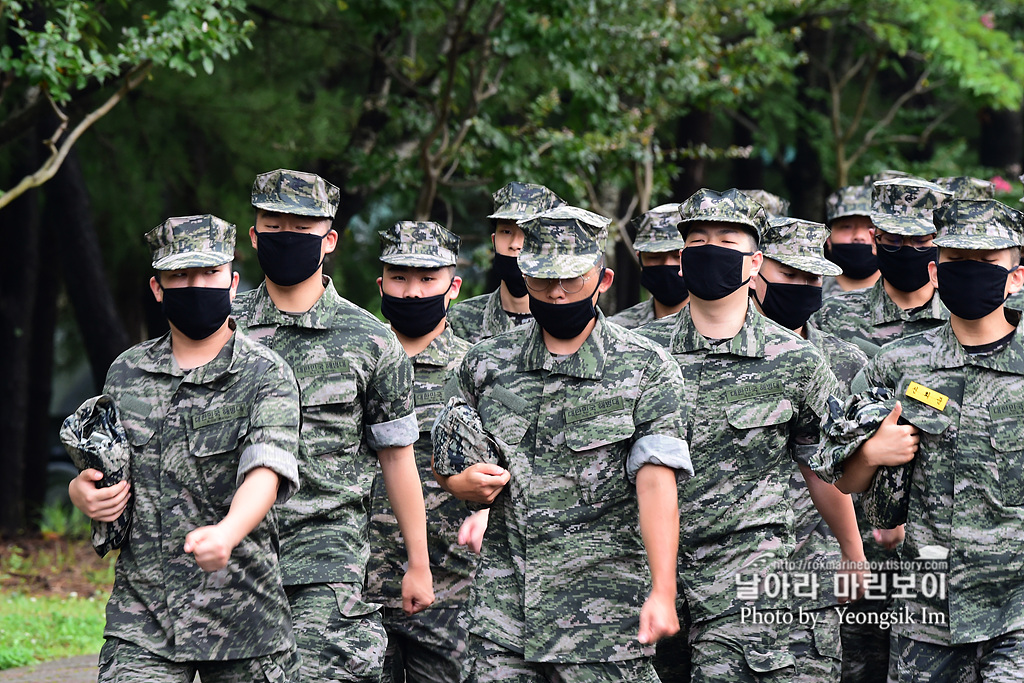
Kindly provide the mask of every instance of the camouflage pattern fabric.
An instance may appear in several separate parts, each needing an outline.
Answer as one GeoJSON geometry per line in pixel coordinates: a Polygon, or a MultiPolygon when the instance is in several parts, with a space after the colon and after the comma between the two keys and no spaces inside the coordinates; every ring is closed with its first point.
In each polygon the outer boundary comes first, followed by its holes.
{"type": "Polygon", "coordinates": [[[811,464],[819,444],[819,424],[826,413],[827,398],[839,392],[837,380],[814,346],[759,314],[750,303],[744,325],[735,337],[714,344],[697,332],[687,306],[673,319],[655,321],[637,331],[669,350],[682,369],[687,441],[700,459],[695,477],[680,484],[681,529],[679,571],[695,625],[718,618],[738,619],[742,607],[787,608],[788,600],[773,600],[760,591],[757,599],[739,599],[737,579],[763,576],[775,561],[788,559],[794,551],[793,513],[788,496],[790,478],[798,463],[811,464]]]}
{"type": "Polygon", "coordinates": [[[933,211],[944,203],[952,199],[953,195],[937,185],[924,180],[912,179],[896,179],[875,182],[872,191],[872,211],[870,216],[873,224],[878,228],[889,233],[904,236],[924,236],[935,233],[933,221],[933,211]]]}
{"type": "Polygon", "coordinates": [[[766,210],[769,219],[779,217],[784,217],[788,216],[790,205],[790,201],[779,196],[761,189],[754,190],[739,190],[744,194],[759,204],[766,210]]]}
{"type": "Polygon", "coordinates": [[[152,254],[152,267],[156,270],[174,270],[187,268],[216,266],[233,261],[236,232],[235,226],[215,216],[207,214],[192,216],[170,218],[148,232],[145,237],[152,254]]]}
{"type": "Polygon", "coordinates": [[[510,330],[517,326],[516,321],[502,308],[499,289],[491,293],[474,297],[452,305],[447,314],[449,326],[455,335],[472,343],[476,343],[510,330]]]}
{"type": "Polygon", "coordinates": [[[936,293],[928,304],[919,309],[905,310],[896,305],[885,291],[883,281],[879,279],[871,288],[840,293],[824,301],[823,306],[811,320],[823,333],[830,334],[855,344],[871,357],[883,345],[894,340],[941,325],[950,316],[936,293]]]}
{"type": "Polygon", "coordinates": [[[227,568],[207,574],[183,548],[186,534],[196,528],[219,523],[227,514],[236,489],[250,470],[265,466],[280,474],[279,504],[285,502],[298,484],[296,463],[299,417],[297,388],[292,374],[280,357],[236,332],[213,361],[184,372],[173,359],[169,334],[128,349],[109,368],[104,389],[116,402],[132,451],[131,465],[134,514],[128,541],[121,548],[103,636],[125,640],[173,662],[218,661],[259,657],[288,650],[293,646],[290,618],[277,557],[277,521],[273,510],[233,550],[227,568]]]}
{"type": "Polygon", "coordinates": [[[936,178],[931,181],[952,193],[956,199],[967,199],[974,200],[995,199],[995,187],[994,183],[982,179],[964,176],[946,177],[936,178]]]}
{"type": "Polygon", "coordinates": [[[176,663],[172,662],[130,642],[115,638],[110,638],[105,641],[99,656],[98,683],[190,683],[199,677],[206,683],[286,683],[297,680],[299,665],[298,657],[294,648],[270,655],[238,660],[176,663]]]}
{"type": "Polygon", "coordinates": [[[368,553],[366,532],[369,498],[377,466],[376,449],[414,444],[419,433],[413,408],[411,364],[394,334],[372,315],[339,296],[329,278],[324,277],[325,292],[308,312],[296,316],[277,310],[264,285],[236,296],[232,311],[242,332],[279,353],[294,371],[299,386],[302,415],[299,452],[300,493],[280,509],[281,529],[281,562],[285,585],[324,583],[363,584],[368,553]]]}
{"type": "Polygon", "coordinates": [[[900,636],[893,637],[891,658],[893,663],[888,680],[894,683],[908,683],[925,680],[934,683],[1012,683],[1020,680],[1021,672],[1024,668],[1024,632],[1016,631],[991,640],[959,646],[945,647],[900,636]]]}
{"type": "MultiPolygon", "coordinates": [[[[86,400],[74,413],[64,420],[60,432],[60,438],[73,463],[79,470],[96,469],[104,474],[104,478],[95,484],[99,488],[105,488],[130,478],[131,447],[119,416],[116,404],[110,396],[104,394],[86,400]]],[[[93,548],[103,558],[110,550],[121,547],[128,535],[134,502],[129,498],[125,509],[114,522],[91,521],[93,548]]]]}
{"type": "Polygon", "coordinates": [[[796,662],[791,647],[790,633],[795,628],[791,625],[767,624],[742,622],[733,615],[694,624],[689,634],[692,651],[692,664],[691,683],[708,683],[726,681],[744,683],[772,683],[795,680],[796,662]]]}
{"type": "MultiPolygon", "coordinates": [[[[401,583],[407,563],[403,540],[380,473],[375,476],[371,501],[369,533],[372,552],[368,563],[366,589],[367,600],[385,604],[385,628],[391,633],[393,624],[389,614],[400,619],[404,631],[418,631],[415,622],[423,621],[423,628],[438,645],[423,654],[447,653],[453,655],[464,648],[464,634],[455,623],[446,625],[448,620],[436,621],[440,611],[457,610],[468,596],[477,557],[473,552],[457,543],[459,528],[468,513],[463,503],[440,488],[431,471],[432,455],[430,429],[445,402],[445,393],[454,393],[454,371],[471,345],[455,336],[447,328],[412,360],[414,372],[414,392],[417,420],[422,430],[414,448],[422,486],[427,518],[427,538],[435,601],[430,609],[410,617],[402,615],[401,583]]],[[[403,648],[403,659],[408,669],[416,671],[420,664],[416,659],[417,648],[403,648]]],[[[448,668],[458,672],[459,664],[454,660],[448,668]]],[[[429,656],[430,661],[443,657],[429,656]]]]}
{"type": "Polygon", "coordinates": [[[449,683],[459,681],[467,650],[467,634],[459,622],[462,611],[461,606],[437,607],[435,602],[429,609],[414,615],[407,615],[399,608],[384,608],[384,618],[388,639],[384,670],[380,683],[400,683],[404,681],[428,683],[449,683]]]}
{"type": "Polygon", "coordinates": [[[340,192],[339,188],[315,174],[283,169],[257,175],[252,188],[251,201],[253,207],[272,212],[312,217],[334,218],[340,199],[340,192]]]}
{"type": "Polygon", "coordinates": [[[870,188],[874,183],[886,180],[903,179],[910,179],[925,180],[906,172],[895,170],[883,170],[876,173],[864,176],[864,185],[870,188]]]}
{"type": "Polygon", "coordinates": [[[487,217],[492,219],[517,221],[528,219],[538,214],[565,204],[563,200],[545,186],[514,181],[507,184],[493,194],[494,212],[487,217]]]}
{"type": "Polygon", "coordinates": [[[524,243],[517,260],[523,275],[539,278],[573,278],[585,274],[603,257],[610,219],[577,207],[560,206],[517,223],[524,233],[524,243]]]}
{"type": "Polygon", "coordinates": [[[834,608],[822,608],[806,614],[812,614],[814,619],[813,625],[803,624],[789,632],[790,650],[793,655],[796,671],[792,680],[796,683],[840,683],[842,672],[842,644],[840,636],[840,623],[838,614],[834,608]]]}
{"type": "Polygon", "coordinates": [[[830,195],[826,201],[826,224],[830,225],[836,219],[854,216],[870,216],[872,205],[872,189],[871,184],[858,186],[854,185],[841,188],[830,195]]]}
{"type": "Polygon", "coordinates": [[[718,222],[733,223],[744,226],[754,233],[759,243],[767,226],[768,216],[766,211],[762,206],[742,192],[733,188],[723,192],[702,188],[679,205],[680,218],[679,231],[684,239],[691,226],[696,223],[718,222]]]}
{"type": "Polygon", "coordinates": [[[628,329],[636,329],[656,320],[656,316],[654,306],[654,297],[649,298],[608,318],[609,322],[612,322],[628,329]]]}
{"type": "Polygon", "coordinates": [[[820,276],[837,276],[842,274],[842,269],[824,257],[823,246],[829,235],[829,230],[824,224],[787,217],[771,218],[761,240],[761,250],[766,258],[770,258],[786,266],[820,276]]]}
{"type": "MultiPolygon", "coordinates": [[[[480,343],[469,350],[457,376],[462,397],[479,413],[485,430],[496,443],[512,477],[492,505],[482,555],[467,608],[467,631],[517,654],[521,661],[554,663],[616,662],[652,656],[654,648],[637,643],[640,609],[650,589],[650,574],[640,534],[636,493],[631,474],[648,462],[676,468],[680,478],[692,471],[686,445],[681,439],[680,380],[678,369],[659,348],[617,325],[608,325],[600,312],[593,330],[576,354],[555,358],[546,348],[539,327],[534,323],[480,343]]],[[[435,460],[446,457],[435,445],[435,460]]]]}
{"type": "Polygon", "coordinates": [[[437,475],[446,477],[461,473],[474,464],[483,463],[497,464],[505,468],[506,463],[494,438],[487,433],[478,412],[467,404],[461,396],[454,396],[449,400],[434,424],[430,434],[432,445],[433,470],[437,475]]]}
{"type": "Polygon", "coordinates": [[[948,563],[948,599],[922,589],[923,574],[916,577],[909,596],[897,595],[897,605],[919,615],[925,609],[945,617],[945,623],[895,623],[895,634],[942,645],[960,645],[994,638],[1024,628],[1024,556],[1019,552],[1024,536],[1024,478],[1021,473],[1024,415],[1024,346],[1019,330],[1006,349],[986,354],[970,355],[958,342],[949,324],[890,344],[871,360],[864,373],[865,383],[879,393],[851,397],[845,414],[856,400],[863,404],[853,415],[868,414],[866,419],[848,419],[839,434],[829,431],[831,445],[822,458],[840,461],[869,436],[872,417],[888,411],[882,388],[901,400],[904,420],[920,429],[921,439],[917,455],[909,465],[888,469],[909,471],[898,487],[895,478],[881,471],[865,496],[882,499],[882,510],[895,505],[886,501],[905,496],[909,499],[903,559],[946,554],[948,563]],[[912,381],[949,399],[940,410],[906,395],[912,381]]]}
{"type": "Polygon", "coordinates": [[[934,242],[937,247],[985,250],[997,250],[1021,247],[1024,228],[1024,216],[1020,212],[994,200],[966,200],[956,199],[936,209],[933,217],[937,233],[934,242]]]}
{"type": "Polygon", "coordinates": [[[823,300],[830,298],[845,291],[840,286],[836,278],[827,276],[822,278],[822,296],[823,300]]]}
{"type": "Polygon", "coordinates": [[[633,224],[636,229],[636,235],[633,241],[633,249],[639,252],[658,253],[680,250],[686,245],[679,235],[677,224],[679,220],[678,203],[671,203],[654,207],[633,220],[633,224]]]}
{"type": "Polygon", "coordinates": [[[437,223],[424,221],[400,221],[387,230],[379,231],[381,254],[379,258],[384,263],[399,266],[426,268],[437,268],[456,265],[459,247],[461,239],[437,223]]]}

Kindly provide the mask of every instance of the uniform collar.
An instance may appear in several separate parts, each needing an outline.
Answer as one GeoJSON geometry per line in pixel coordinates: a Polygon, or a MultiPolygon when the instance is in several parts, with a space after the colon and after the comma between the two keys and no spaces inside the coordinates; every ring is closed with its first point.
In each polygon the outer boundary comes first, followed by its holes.
{"type": "Polygon", "coordinates": [[[412,362],[418,365],[424,365],[442,367],[446,367],[450,364],[454,349],[456,337],[447,323],[445,329],[436,337],[430,343],[427,347],[411,358],[412,362]]]}
{"type": "Polygon", "coordinates": [[[765,356],[765,328],[767,319],[756,310],[752,302],[748,300],[748,306],[745,319],[740,331],[727,343],[712,346],[705,337],[696,330],[692,320],[690,306],[685,306],[679,313],[673,329],[671,350],[672,354],[682,354],[705,350],[712,354],[729,354],[742,357],[761,358],[765,356]]]}
{"type": "Polygon", "coordinates": [[[550,353],[544,343],[541,328],[534,319],[524,329],[527,338],[520,353],[520,367],[527,371],[545,370],[551,373],[584,379],[600,379],[603,375],[606,358],[607,337],[609,333],[603,313],[598,308],[596,325],[583,344],[574,354],[558,360],[550,353]]]}
{"type": "Polygon", "coordinates": [[[1024,319],[1018,323],[1016,333],[1008,346],[997,353],[974,356],[968,353],[956,337],[949,322],[936,330],[941,350],[931,352],[936,368],[952,369],[970,365],[1024,376],[1024,319]]]}
{"type": "Polygon", "coordinates": [[[501,306],[500,288],[495,290],[489,297],[483,314],[484,328],[492,331],[495,335],[512,329],[517,325],[508,313],[501,306]]]}
{"type": "Polygon", "coordinates": [[[310,329],[329,329],[331,321],[343,301],[333,286],[331,278],[323,275],[324,292],[314,305],[307,311],[298,316],[280,311],[276,306],[267,291],[265,281],[261,283],[250,300],[247,318],[251,327],[268,325],[281,326],[293,326],[310,329]]]}
{"type": "Polygon", "coordinates": [[[171,333],[169,332],[157,339],[138,363],[139,368],[150,373],[168,375],[181,378],[189,383],[209,385],[228,385],[222,379],[236,374],[239,370],[235,361],[238,355],[237,348],[242,336],[235,329],[235,323],[231,319],[230,324],[234,333],[215,358],[206,364],[188,371],[182,370],[174,359],[171,346],[171,333]]]}
{"type": "Polygon", "coordinates": [[[928,303],[922,308],[916,310],[912,313],[900,308],[889,296],[884,290],[883,279],[879,279],[868,291],[868,305],[867,309],[871,324],[877,326],[887,323],[899,321],[911,321],[932,319],[937,320],[948,320],[948,315],[939,298],[936,289],[928,303]]]}

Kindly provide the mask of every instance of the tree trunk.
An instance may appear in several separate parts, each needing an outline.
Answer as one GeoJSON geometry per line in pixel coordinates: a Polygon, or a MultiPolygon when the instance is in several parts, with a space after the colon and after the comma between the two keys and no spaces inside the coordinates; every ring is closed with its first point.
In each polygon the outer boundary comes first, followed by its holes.
{"type": "Polygon", "coordinates": [[[1005,110],[994,110],[986,108],[979,112],[981,126],[979,144],[979,160],[980,164],[1001,169],[1012,177],[1008,179],[1014,183],[1022,170],[1022,157],[1024,157],[1024,117],[1021,109],[1013,111],[1005,110]]]}
{"type": "MultiPolygon", "coordinates": [[[[708,111],[695,110],[680,118],[677,123],[676,142],[677,149],[682,150],[698,146],[703,143],[710,144],[712,131],[712,114],[708,111]]],[[[682,202],[699,189],[705,186],[706,160],[698,158],[682,160],[678,165],[681,172],[673,181],[672,186],[673,197],[671,201],[682,202]]]]}
{"type": "MultiPolygon", "coordinates": [[[[764,188],[764,165],[758,155],[753,154],[748,158],[738,158],[732,161],[732,174],[733,178],[731,186],[741,189],[750,189],[755,190],[764,188]]],[[[733,126],[733,144],[739,147],[747,146],[754,147],[754,137],[750,128],[736,121],[733,126]]]]}

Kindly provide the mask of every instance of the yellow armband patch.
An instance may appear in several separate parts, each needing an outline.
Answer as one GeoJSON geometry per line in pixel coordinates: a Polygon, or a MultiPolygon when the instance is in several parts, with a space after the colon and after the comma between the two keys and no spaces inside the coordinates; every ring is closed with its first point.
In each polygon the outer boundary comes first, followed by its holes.
{"type": "Polygon", "coordinates": [[[949,399],[947,396],[926,387],[916,382],[911,381],[908,386],[905,395],[940,411],[943,411],[949,399]]]}

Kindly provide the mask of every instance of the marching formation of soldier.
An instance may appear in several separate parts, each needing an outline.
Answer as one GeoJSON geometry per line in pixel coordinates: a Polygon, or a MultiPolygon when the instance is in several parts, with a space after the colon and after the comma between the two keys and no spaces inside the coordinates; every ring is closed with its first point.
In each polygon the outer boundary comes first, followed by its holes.
{"type": "Polygon", "coordinates": [[[513,181],[493,194],[495,292],[460,302],[459,237],[435,222],[403,221],[379,232],[381,320],[337,295],[323,261],[337,247],[338,188],[314,174],[278,169],[255,178],[250,239],[266,278],[256,289],[236,295],[235,226],[211,215],[170,218],[146,234],[155,273],[149,285],[169,321],[170,333],[126,350],[109,369],[102,397],[89,400],[64,426],[83,443],[124,446],[122,464],[86,466],[69,487],[72,502],[92,519],[98,552],[120,546],[98,680],[124,683],[286,681],[420,682],[779,681],[1020,681],[1024,670],[1024,344],[1019,332],[1024,215],[993,199],[992,185],[972,178],[925,179],[888,171],[830,196],[826,224],[787,216],[789,202],[763,191],[705,190],[639,216],[633,243],[649,299],[606,319],[598,303],[616,276],[605,261],[610,220],[569,204],[541,185],[513,181]],[[110,419],[91,418],[102,405],[117,407],[110,419]]]}

